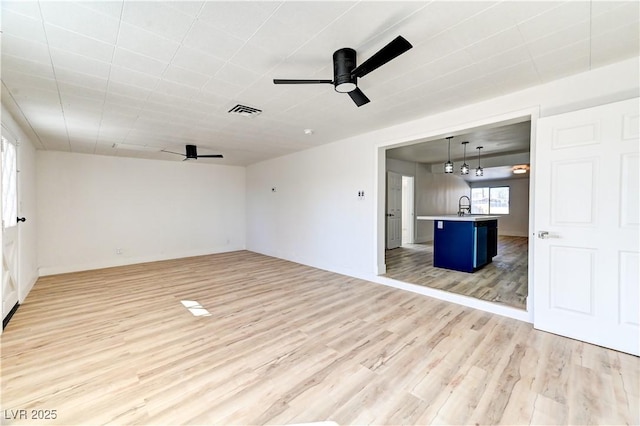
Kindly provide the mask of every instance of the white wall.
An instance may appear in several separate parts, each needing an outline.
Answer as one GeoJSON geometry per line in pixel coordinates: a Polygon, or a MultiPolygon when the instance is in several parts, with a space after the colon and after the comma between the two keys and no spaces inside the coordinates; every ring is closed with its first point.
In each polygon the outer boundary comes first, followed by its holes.
{"type": "Polygon", "coordinates": [[[415,177],[416,173],[417,163],[413,162],[395,159],[391,158],[386,158],[386,170],[397,173],[404,176],[411,176],[415,177]]]}
{"type": "Polygon", "coordinates": [[[247,170],[247,248],[253,251],[331,270],[339,270],[345,273],[356,274],[360,271],[369,270],[374,248],[374,224],[371,212],[374,208],[374,190],[372,168],[374,153],[365,140],[337,147],[334,143],[250,166],[247,170]],[[365,191],[364,199],[358,198],[358,191],[365,191]],[[271,191],[272,186],[276,188],[276,192],[271,191]]]}
{"type": "Polygon", "coordinates": [[[509,214],[501,216],[498,222],[498,231],[499,235],[527,237],[529,228],[529,178],[520,178],[516,179],[500,180],[472,182],[471,187],[491,187],[508,186],[510,189],[510,203],[509,214]]]}
{"type": "Polygon", "coordinates": [[[327,145],[249,166],[247,172],[247,249],[327,269],[375,280],[379,271],[384,271],[384,188],[385,160],[384,150],[388,147],[411,143],[421,138],[432,137],[481,125],[526,115],[525,111],[539,111],[541,115],[549,115],[638,96],[638,57],[619,63],[511,94],[410,122],[346,139],[327,145]],[[364,189],[366,193],[365,201],[357,201],[357,191],[364,189]],[[271,185],[279,186],[277,193],[270,193],[271,185]]]}
{"type": "Polygon", "coordinates": [[[35,144],[32,136],[25,134],[3,103],[2,108],[2,123],[4,136],[18,141],[18,190],[19,196],[18,217],[26,217],[26,222],[19,222],[18,229],[19,252],[18,257],[18,276],[19,302],[22,303],[38,278],[37,259],[37,219],[36,215],[37,209],[35,144]]]}
{"type": "Polygon", "coordinates": [[[204,164],[193,162],[173,162],[41,151],[37,151],[38,219],[38,259],[41,275],[166,259],[245,249],[245,168],[204,164]],[[116,254],[116,249],[121,249],[123,254],[116,254]]]}

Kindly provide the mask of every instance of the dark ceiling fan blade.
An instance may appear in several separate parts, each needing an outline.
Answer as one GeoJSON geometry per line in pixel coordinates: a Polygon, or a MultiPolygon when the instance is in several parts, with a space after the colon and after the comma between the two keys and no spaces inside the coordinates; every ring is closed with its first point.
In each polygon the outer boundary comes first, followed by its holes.
{"type": "Polygon", "coordinates": [[[211,155],[198,155],[197,158],[223,158],[223,155],[219,154],[215,154],[211,155]]]}
{"type": "Polygon", "coordinates": [[[182,156],[185,156],[185,154],[166,150],[161,150],[161,152],[169,153],[182,156]]]}
{"type": "Polygon", "coordinates": [[[413,47],[408,41],[401,36],[398,36],[368,59],[353,70],[351,75],[357,77],[362,77],[373,71],[407,51],[413,47]]]}
{"type": "Polygon", "coordinates": [[[353,91],[349,92],[348,93],[351,98],[356,104],[359,107],[366,104],[370,102],[370,101],[367,97],[360,89],[356,87],[353,91]]]}
{"type": "Polygon", "coordinates": [[[274,84],[333,84],[333,80],[314,80],[294,79],[275,79],[273,80],[274,84]]]}

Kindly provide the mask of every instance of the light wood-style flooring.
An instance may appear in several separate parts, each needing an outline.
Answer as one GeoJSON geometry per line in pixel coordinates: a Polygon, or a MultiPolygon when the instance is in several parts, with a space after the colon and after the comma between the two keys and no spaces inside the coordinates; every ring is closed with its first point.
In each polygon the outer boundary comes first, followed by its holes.
{"type": "Polygon", "coordinates": [[[56,410],[56,420],[2,420],[12,424],[282,424],[329,421],[341,424],[638,424],[640,363],[637,357],[535,330],[529,324],[400,290],[249,252],[241,251],[221,254],[41,278],[1,336],[1,390],[3,417],[24,409],[29,417],[40,410],[56,410]],[[179,301],[196,300],[212,315],[195,318],[179,301]]]}
{"type": "Polygon", "coordinates": [[[493,262],[474,273],[468,273],[433,267],[433,243],[411,244],[386,251],[385,258],[387,270],[385,276],[401,281],[447,291],[484,300],[503,304],[520,309],[526,309],[526,301],[528,293],[528,237],[499,236],[498,245],[498,255],[493,258],[493,262]]]}

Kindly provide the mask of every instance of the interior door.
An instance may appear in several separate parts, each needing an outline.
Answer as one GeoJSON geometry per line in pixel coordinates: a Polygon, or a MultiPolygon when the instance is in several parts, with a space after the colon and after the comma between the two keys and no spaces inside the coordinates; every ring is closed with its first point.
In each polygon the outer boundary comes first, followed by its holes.
{"type": "Polygon", "coordinates": [[[387,172],[387,208],[386,213],[387,245],[387,249],[391,249],[399,247],[401,244],[402,232],[402,176],[399,174],[391,172],[387,172]]]}
{"type": "Polygon", "coordinates": [[[1,159],[2,169],[2,270],[1,274],[2,284],[2,315],[3,321],[18,302],[18,282],[17,278],[18,264],[18,239],[17,224],[18,206],[17,183],[17,148],[15,144],[2,137],[1,159]]]}
{"type": "Polygon", "coordinates": [[[633,354],[639,355],[640,278],[639,273],[640,188],[639,177],[639,99],[634,99],[540,119],[537,126],[535,195],[534,292],[534,326],[539,329],[633,354]]]}
{"type": "Polygon", "coordinates": [[[414,242],[414,185],[414,177],[406,176],[401,176],[402,184],[402,217],[401,224],[402,228],[401,243],[402,245],[407,244],[413,244],[414,242]]]}

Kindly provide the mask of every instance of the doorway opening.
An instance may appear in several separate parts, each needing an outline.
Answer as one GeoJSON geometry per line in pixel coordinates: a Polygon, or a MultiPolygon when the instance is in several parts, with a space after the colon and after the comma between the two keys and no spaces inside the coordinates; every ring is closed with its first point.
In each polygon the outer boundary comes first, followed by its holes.
{"type": "Polygon", "coordinates": [[[526,312],[529,299],[530,287],[529,263],[530,259],[529,225],[530,219],[530,148],[532,137],[532,114],[437,135],[395,147],[388,147],[385,151],[385,169],[414,169],[414,242],[404,242],[398,249],[384,251],[384,277],[403,282],[463,296],[462,301],[472,298],[498,306],[513,308],[526,312]],[[505,213],[499,213],[498,228],[498,253],[489,264],[473,273],[458,272],[433,266],[433,250],[434,220],[421,220],[421,216],[433,216],[456,215],[460,197],[465,196],[472,198],[472,188],[508,187],[510,192],[509,205],[505,213]],[[443,165],[447,159],[446,136],[453,136],[451,160],[455,163],[454,174],[444,174],[443,165]],[[478,146],[483,146],[482,164],[483,175],[476,178],[474,172],[479,163],[479,159],[468,154],[478,146]],[[471,167],[471,176],[461,176],[460,169],[464,162],[471,167]],[[526,167],[527,173],[523,175],[512,173],[516,166],[526,167]],[[462,142],[469,141],[467,155],[464,159],[462,142]]]}

